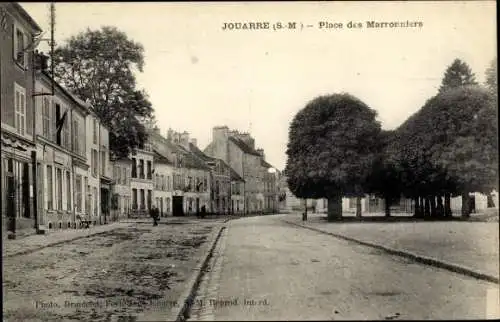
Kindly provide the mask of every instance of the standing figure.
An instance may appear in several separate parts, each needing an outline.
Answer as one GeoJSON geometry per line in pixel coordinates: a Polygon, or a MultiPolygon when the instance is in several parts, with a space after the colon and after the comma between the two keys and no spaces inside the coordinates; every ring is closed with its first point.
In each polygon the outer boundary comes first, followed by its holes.
{"type": "Polygon", "coordinates": [[[153,219],[153,226],[158,226],[159,212],[157,207],[155,206],[153,206],[150,211],[150,214],[153,219]]]}

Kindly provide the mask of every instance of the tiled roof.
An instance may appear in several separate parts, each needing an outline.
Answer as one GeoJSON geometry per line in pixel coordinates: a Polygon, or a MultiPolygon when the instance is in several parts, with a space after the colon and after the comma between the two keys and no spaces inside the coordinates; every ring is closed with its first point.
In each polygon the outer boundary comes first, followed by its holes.
{"type": "Polygon", "coordinates": [[[154,154],[153,158],[154,158],[155,163],[159,163],[171,165],[173,164],[167,157],[163,155],[159,152],[157,150],[153,149],[154,154]]]}
{"type": "Polygon", "coordinates": [[[230,140],[235,144],[245,153],[257,156],[260,156],[260,154],[240,139],[233,137],[229,137],[229,141],[230,140]]]}
{"type": "Polygon", "coordinates": [[[176,147],[177,151],[175,152],[182,154],[182,166],[187,168],[191,168],[204,170],[208,170],[210,169],[206,163],[198,157],[197,158],[196,154],[188,150],[182,146],[178,144],[172,144],[176,147]]]}
{"type": "Polygon", "coordinates": [[[265,167],[266,168],[274,168],[274,167],[263,159],[261,159],[261,166],[265,167]]]}
{"type": "Polygon", "coordinates": [[[207,155],[203,152],[195,145],[191,143],[189,144],[191,152],[195,154],[196,156],[205,161],[213,161],[216,159],[207,155]]]}
{"type": "Polygon", "coordinates": [[[230,177],[231,181],[238,181],[245,182],[245,181],[233,168],[229,167],[230,171],[230,177]]]}

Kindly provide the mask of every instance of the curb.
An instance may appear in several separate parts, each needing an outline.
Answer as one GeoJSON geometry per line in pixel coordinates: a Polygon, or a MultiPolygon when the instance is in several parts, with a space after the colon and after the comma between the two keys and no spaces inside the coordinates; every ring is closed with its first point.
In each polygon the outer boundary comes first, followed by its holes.
{"type": "Polygon", "coordinates": [[[410,259],[420,263],[439,268],[448,270],[452,272],[457,273],[478,279],[498,284],[500,282],[499,278],[485,273],[479,272],[469,268],[459,265],[446,262],[433,258],[415,254],[407,251],[399,250],[384,246],[374,243],[362,241],[361,240],[349,237],[336,233],[327,232],[320,229],[307,226],[295,223],[286,220],[282,220],[289,224],[332,236],[341,239],[357,243],[358,244],[378,249],[390,254],[410,259]]]}
{"type": "Polygon", "coordinates": [[[82,236],[75,237],[70,239],[60,241],[33,248],[2,256],[3,259],[9,258],[17,256],[29,254],[46,248],[63,244],[72,242],[77,240],[91,237],[96,236],[110,232],[119,228],[121,227],[118,227],[100,232],[92,233],[82,236]]]}
{"type": "Polygon", "coordinates": [[[223,231],[227,228],[223,225],[219,230],[208,249],[208,252],[204,259],[196,266],[192,275],[187,284],[188,286],[187,290],[182,293],[177,303],[184,303],[181,305],[175,306],[167,321],[186,321],[187,318],[189,318],[189,311],[193,303],[196,292],[201,281],[202,276],[208,265],[209,261],[213,254],[215,247],[221,236],[223,231]]]}

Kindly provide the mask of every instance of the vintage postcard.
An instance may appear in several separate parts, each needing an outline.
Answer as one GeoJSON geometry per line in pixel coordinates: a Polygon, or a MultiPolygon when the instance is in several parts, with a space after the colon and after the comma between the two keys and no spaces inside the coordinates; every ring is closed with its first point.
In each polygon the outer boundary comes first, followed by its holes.
{"type": "Polygon", "coordinates": [[[73,321],[404,320],[499,319],[499,225],[497,42],[496,1],[361,1],[233,2],[13,2],[0,4],[1,176],[3,287],[3,316],[5,321],[73,321]]]}

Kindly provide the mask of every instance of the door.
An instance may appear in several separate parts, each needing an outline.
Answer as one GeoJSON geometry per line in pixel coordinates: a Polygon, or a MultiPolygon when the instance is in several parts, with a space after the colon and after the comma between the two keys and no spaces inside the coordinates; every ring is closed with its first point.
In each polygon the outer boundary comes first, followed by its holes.
{"type": "Polygon", "coordinates": [[[160,197],[159,200],[160,216],[163,217],[163,197],[160,197]]]}
{"type": "Polygon", "coordinates": [[[10,231],[15,232],[15,228],[16,206],[15,208],[16,202],[16,197],[15,180],[13,175],[7,175],[6,179],[7,201],[6,209],[7,221],[7,230],[10,231]]]}
{"type": "Polygon", "coordinates": [[[45,223],[44,216],[44,191],[43,184],[44,186],[43,175],[42,166],[39,162],[37,165],[37,221],[38,227],[35,228],[37,229],[40,227],[41,230],[44,230],[45,223]]]}
{"type": "Polygon", "coordinates": [[[196,198],[196,213],[198,214],[200,211],[200,199],[198,198],[196,198]]]}
{"type": "Polygon", "coordinates": [[[172,200],[172,204],[173,216],[182,216],[184,215],[183,206],[183,196],[173,196],[172,200]]]}

